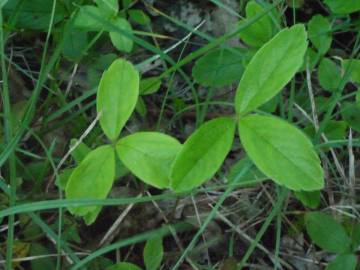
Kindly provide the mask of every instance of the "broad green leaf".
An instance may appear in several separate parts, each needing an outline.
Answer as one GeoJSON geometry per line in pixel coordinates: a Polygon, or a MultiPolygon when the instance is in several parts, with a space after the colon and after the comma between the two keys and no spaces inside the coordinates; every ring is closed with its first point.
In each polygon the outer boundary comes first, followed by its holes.
{"type": "Polygon", "coordinates": [[[356,255],[354,254],[342,254],[338,256],[331,262],[330,262],[326,268],[326,270],[355,270],[357,265],[358,260],[356,255]]]}
{"type": "Polygon", "coordinates": [[[360,107],[357,103],[345,102],[342,104],[341,113],[341,114],[344,120],[348,123],[350,127],[356,131],[360,132],[360,107]]]}
{"type": "Polygon", "coordinates": [[[130,9],[129,11],[128,9],[128,14],[131,19],[135,22],[141,25],[148,25],[152,22],[151,21],[148,15],[144,13],[141,9],[130,9]]]}
{"type": "Polygon", "coordinates": [[[143,253],[144,262],[146,267],[146,270],[158,270],[161,264],[164,252],[163,247],[162,238],[160,237],[156,237],[151,239],[150,239],[146,242],[143,253]]]}
{"type": "Polygon", "coordinates": [[[141,79],[140,84],[140,95],[147,95],[152,94],[156,92],[160,89],[161,85],[161,80],[157,77],[151,77],[147,78],[141,79]]]}
{"type": "Polygon", "coordinates": [[[295,197],[302,202],[302,204],[306,206],[307,207],[314,209],[318,207],[320,204],[320,199],[321,199],[320,195],[321,195],[320,191],[316,190],[317,191],[298,191],[294,192],[295,197]]]}
{"type": "Polygon", "coordinates": [[[88,33],[80,30],[72,29],[72,30],[67,37],[64,44],[63,51],[64,56],[71,60],[75,60],[80,59],[81,55],[86,48],[88,44],[88,33]]]}
{"type": "Polygon", "coordinates": [[[107,17],[115,16],[118,12],[119,11],[119,7],[118,0],[95,0],[95,1],[97,5],[101,10],[102,13],[107,17]]]}
{"type": "Polygon", "coordinates": [[[104,132],[109,139],[113,141],[116,140],[125,124],[131,115],[136,105],[139,93],[139,76],[138,72],[130,62],[122,59],[119,59],[114,61],[111,65],[103,74],[99,84],[97,96],[97,112],[101,113],[100,120],[100,124],[104,132]]]}
{"type": "Polygon", "coordinates": [[[331,252],[337,253],[341,253],[348,252],[350,249],[351,241],[349,237],[346,232],[345,228],[335,220],[329,215],[319,212],[308,212],[305,217],[306,227],[307,231],[313,242],[324,250],[331,252]]]}
{"type": "MultiPolygon", "coordinates": [[[[126,52],[128,53],[132,51],[133,47],[133,40],[130,38],[117,31],[112,31],[109,33],[111,41],[115,48],[119,50],[119,51],[126,52]]],[[[114,26],[130,35],[132,34],[132,28],[131,26],[126,19],[120,18],[116,18],[113,22],[114,26]]]]}
{"type": "Polygon", "coordinates": [[[102,14],[101,9],[95,6],[86,5],[80,7],[79,11],[76,16],[74,22],[74,27],[86,31],[100,31],[103,27],[102,23],[96,18],[103,18],[102,14]]]}
{"type": "Polygon", "coordinates": [[[272,116],[250,115],[240,119],[239,124],[239,133],[242,145],[251,159],[262,172],[277,183],[293,190],[304,190],[309,191],[322,189],[324,185],[324,173],[320,164],[320,160],[313,148],[311,141],[299,130],[294,126],[281,119],[272,116]]]}
{"type": "Polygon", "coordinates": [[[134,264],[125,262],[122,262],[117,264],[106,268],[106,270],[142,270],[141,268],[134,264]]]}
{"type": "Polygon", "coordinates": [[[62,189],[63,190],[65,190],[67,183],[74,169],[70,168],[71,169],[67,168],[68,169],[65,169],[60,173],[56,182],[56,185],[62,189]]]}
{"type": "Polygon", "coordinates": [[[354,82],[360,84],[360,60],[356,59],[347,59],[342,62],[343,66],[344,72],[348,70],[346,69],[350,69],[349,74],[350,72],[350,80],[354,82]]]}
{"type": "MultiPolygon", "coordinates": [[[[80,142],[80,143],[71,153],[72,156],[78,165],[81,161],[91,152],[91,150],[84,142],[80,142]]],[[[78,140],[76,139],[72,139],[70,142],[70,148],[77,144],[78,140]]]]}
{"type": "Polygon", "coordinates": [[[246,57],[245,53],[238,49],[233,48],[234,51],[230,50],[222,49],[218,49],[211,52],[197,60],[192,70],[192,74],[195,80],[200,84],[206,86],[220,87],[231,84],[237,81],[239,81],[243,72],[246,57]]]}
{"type": "MultiPolygon", "coordinates": [[[[19,28],[39,30],[47,31],[49,26],[52,14],[53,1],[35,0],[28,1],[16,0],[9,0],[5,5],[2,10],[3,14],[7,17],[13,16],[16,14],[15,26],[19,28]]],[[[61,2],[62,1],[57,1],[53,20],[55,24],[63,20],[65,16],[65,9],[61,2]]]]}
{"type": "Polygon", "coordinates": [[[340,68],[331,60],[327,58],[324,58],[320,63],[318,70],[318,79],[320,84],[323,88],[324,90],[331,91],[335,91],[340,85],[342,79],[341,74],[340,68]]]}
{"type": "Polygon", "coordinates": [[[233,141],[235,130],[235,123],[233,119],[223,117],[214,119],[205,123],[189,137],[176,157],[171,169],[170,177],[171,187],[174,191],[179,192],[187,191],[197,187],[207,180],[209,180],[217,172],[231,148],[233,141]]]}
{"type": "MultiPolygon", "coordinates": [[[[271,39],[273,32],[272,21],[270,15],[266,14],[248,27],[242,30],[239,35],[242,40],[249,45],[255,47],[260,47],[270,39],[271,39]]],[[[264,8],[259,4],[255,1],[252,0],[247,3],[246,8],[246,21],[240,22],[241,24],[254,17],[260,13],[264,12],[264,8]]]]}
{"type": "Polygon", "coordinates": [[[129,8],[131,3],[133,3],[133,0],[122,0],[122,7],[125,9],[129,8]]]}
{"type": "Polygon", "coordinates": [[[308,47],[306,53],[304,57],[304,61],[302,66],[299,71],[300,72],[306,71],[308,65],[311,72],[315,67],[317,64],[319,60],[319,56],[317,52],[315,52],[312,48],[308,47]]]}
{"type": "MultiPolygon", "coordinates": [[[[115,156],[114,149],[110,146],[101,146],[89,153],[83,161],[75,168],[70,177],[66,186],[65,193],[67,199],[102,199],[106,198],[113,184],[115,172],[115,156]]],[[[95,206],[75,206],[69,207],[70,213],[81,216],[85,216],[94,211],[98,211],[99,207],[95,206]]]]}
{"type": "Polygon", "coordinates": [[[330,8],[332,12],[339,14],[347,14],[355,12],[360,10],[360,1],[358,0],[324,0],[325,4],[327,4],[330,8]]]}
{"type": "Polygon", "coordinates": [[[165,134],[154,132],[139,132],[123,138],[118,141],[116,148],[119,158],[129,170],[141,180],[150,185],[160,188],[164,188],[169,187],[169,176],[171,164],[182,147],[180,143],[175,139],[165,134]]]}
{"type": "Polygon", "coordinates": [[[291,79],[302,65],[307,46],[307,37],[305,29],[303,25],[297,25],[285,29],[280,32],[260,49],[251,60],[244,73],[237,89],[235,104],[236,110],[238,114],[243,115],[255,109],[269,100],[277,94],[291,79]]]}
{"type": "Polygon", "coordinates": [[[83,216],[82,217],[85,223],[85,224],[90,225],[95,222],[96,219],[101,210],[101,206],[95,206],[92,210],[88,212],[83,216]]]}
{"type": "Polygon", "coordinates": [[[326,52],[330,49],[332,42],[331,30],[331,26],[327,18],[326,18],[321,15],[316,15],[311,18],[311,19],[308,24],[308,30],[309,38],[317,50],[322,54],[326,54],[326,52]]]}

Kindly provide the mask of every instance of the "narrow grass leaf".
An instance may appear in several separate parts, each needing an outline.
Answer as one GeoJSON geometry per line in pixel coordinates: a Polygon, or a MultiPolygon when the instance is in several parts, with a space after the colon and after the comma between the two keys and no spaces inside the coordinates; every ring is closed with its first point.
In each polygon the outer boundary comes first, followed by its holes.
{"type": "Polygon", "coordinates": [[[134,264],[126,262],[122,262],[117,264],[106,268],[106,270],[142,270],[141,268],[134,264]]]}

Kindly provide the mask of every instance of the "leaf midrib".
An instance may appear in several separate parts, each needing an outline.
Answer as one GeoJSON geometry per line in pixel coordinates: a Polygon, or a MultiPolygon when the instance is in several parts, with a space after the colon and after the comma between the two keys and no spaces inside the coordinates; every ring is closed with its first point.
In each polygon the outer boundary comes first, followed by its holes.
{"type": "MultiPolygon", "coordinates": [[[[201,157],[197,159],[196,162],[192,163],[194,164],[191,168],[191,169],[181,178],[184,179],[193,171],[196,166],[203,158],[203,157],[207,155],[207,153],[214,147],[209,147],[204,153],[204,154],[200,156],[201,157]]],[[[220,139],[227,135],[227,132],[225,132],[223,133],[214,141],[216,142],[212,145],[214,145],[218,143],[220,139]]],[[[172,186],[173,180],[171,176],[170,179],[170,186],[172,186]]],[[[173,188],[175,188],[180,185],[181,182],[180,182],[173,188]]],[[[228,131],[230,127],[228,126],[226,128],[227,130],[225,131],[228,131]]]]}
{"type": "Polygon", "coordinates": [[[310,176],[310,179],[316,179],[315,183],[320,183],[321,185],[321,182],[318,182],[316,178],[315,178],[306,172],[308,171],[303,170],[301,167],[297,166],[297,164],[290,159],[277,147],[276,147],[267,140],[266,137],[263,136],[259,133],[255,131],[255,129],[250,128],[250,126],[243,123],[243,125],[245,125],[246,126],[262,139],[269,145],[274,149],[282,156],[287,160],[289,161],[289,163],[293,164],[293,166],[297,168],[301,171],[304,172],[305,175],[310,176]]]}

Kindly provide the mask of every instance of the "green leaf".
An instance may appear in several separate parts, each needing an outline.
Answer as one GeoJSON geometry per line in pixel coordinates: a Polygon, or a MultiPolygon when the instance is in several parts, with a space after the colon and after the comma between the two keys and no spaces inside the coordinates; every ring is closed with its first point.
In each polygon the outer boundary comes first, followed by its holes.
{"type": "Polygon", "coordinates": [[[140,132],[133,134],[119,140],[116,146],[117,153],[120,159],[129,170],[141,180],[148,184],[158,188],[164,188],[169,187],[169,174],[171,165],[175,157],[182,147],[180,143],[175,139],[165,134],[154,132],[140,132]]]}
{"type": "Polygon", "coordinates": [[[57,182],[56,180],[56,185],[62,189],[63,190],[65,190],[67,183],[74,169],[70,168],[71,169],[67,168],[67,169],[62,170],[58,177],[57,182]]]}
{"type": "MultiPolygon", "coordinates": [[[[66,186],[65,193],[67,199],[102,199],[106,198],[113,184],[115,171],[115,156],[114,149],[110,146],[101,146],[89,153],[83,161],[74,169],[66,186]]],[[[69,208],[70,212],[75,215],[84,216],[97,212],[101,208],[96,206],[74,206],[69,208]]]]}
{"type": "MultiPolygon", "coordinates": [[[[347,129],[348,127],[347,123],[344,121],[342,121],[330,120],[326,126],[323,131],[325,135],[328,140],[341,140],[345,138],[347,129]]],[[[304,132],[312,138],[315,136],[316,132],[315,127],[312,125],[308,125],[304,130],[304,132]]]]}
{"type": "Polygon", "coordinates": [[[117,264],[106,268],[106,270],[142,270],[141,268],[134,264],[125,262],[122,262],[117,264]]]}
{"type": "Polygon", "coordinates": [[[342,79],[341,74],[340,68],[331,60],[327,58],[324,58],[320,63],[318,70],[318,79],[320,84],[323,88],[325,90],[333,92],[334,91],[339,87],[342,79]]]}
{"type": "Polygon", "coordinates": [[[122,5],[124,9],[126,9],[130,7],[130,5],[135,1],[133,0],[122,0],[122,5]]]}
{"type": "MultiPolygon", "coordinates": [[[[133,47],[133,40],[130,38],[116,31],[112,31],[109,33],[111,41],[115,48],[119,50],[120,51],[128,53],[132,51],[133,47]]],[[[114,26],[129,34],[130,36],[132,33],[132,28],[131,26],[126,19],[120,18],[116,18],[113,22],[114,26]]]]}
{"type": "MultiPolygon", "coordinates": [[[[72,156],[78,165],[81,161],[91,152],[91,150],[84,142],[80,142],[80,143],[71,153],[72,156]]],[[[77,144],[78,140],[76,139],[72,139],[70,143],[70,148],[77,144]]]]}
{"type": "Polygon", "coordinates": [[[118,0],[95,0],[95,1],[97,5],[101,10],[103,14],[107,17],[115,16],[118,12],[119,11],[119,7],[118,0]]]}
{"type": "Polygon", "coordinates": [[[320,204],[321,195],[320,191],[316,190],[318,191],[298,191],[294,192],[295,197],[302,202],[302,204],[306,206],[307,207],[314,209],[318,207],[320,204]]]}
{"type": "Polygon", "coordinates": [[[360,223],[356,223],[352,226],[351,231],[352,250],[355,252],[359,249],[360,243],[360,223]]]}
{"type": "Polygon", "coordinates": [[[360,107],[357,103],[345,102],[342,104],[341,113],[341,114],[344,120],[348,123],[351,128],[358,132],[360,132],[360,107]]]}
{"type": "Polygon", "coordinates": [[[349,237],[346,232],[345,228],[335,220],[329,215],[319,212],[308,212],[305,217],[306,227],[307,231],[313,242],[324,250],[331,252],[338,253],[342,253],[346,252],[350,250],[351,241],[349,237]]]}
{"type": "Polygon", "coordinates": [[[345,0],[347,1],[341,0],[327,0],[323,1],[329,6],[332,12],[339,14],[347,14],[355,12],[360,10],[360,1],[358,0],[345,0]]]}
{"type": "Polygon", "coordinates": [[[87,46],[88,44],[88,33],[80,30],[72,29],[68,36],[65,40],[63,51],[64,56],[71,60],[75,60],[79,59],[81,55],[87,46]]]}
{"type": "Polygon", "coordinates": [[[156,92],[160,89],[161,85],[161,80],[157,77],[151,77],[147,78],[141,79],[140,84],[140,95],[148,95],[152,94],[156,92]]]}
{"type": "Polygon", "coordinates": [[[355,270],[357,265],[357,256],[354,254],[342,254],[338,256],[331,262],[330,262],[326,268],[326,270],[355,270]]]}
{"type": "MultiPolygon", "coordinates": [[[[51,20],[53,4],[53,1],[35,0],[28,1],[16,0],[9,0],[5,5],[2,11],[6,17],[15,16],[13,15],[17,14],[15,22],[16,22],[15,26],[19,28],[31,29],[36,30],[42,30],[47,31],[51,20]]],[[[61,2],[57,1],[54,14],[53,23],[56,24],[64,19],[65,15],[65,9],[61,2]]]]}
{"type": "Polygon", "coordinates": [[[160,267],[164,253],[163,248],[162,238],[160,237],[154,237],[156,238],[149,239],[146,243],[144,249],[143,255],[144,261],[146,268],[146,270],[156,270],[160,267]]]}
{"type": "Polygon", "coordinates": [[[234,83],[240,79],[244,69],[244,62],[247,56],[241,50],[233,48],[233,50],[219,49],[213,51],[204,56],[197,60],[192,70],[192,74],[195,80],[200,84],[205,86],[220,87],[234,83]]]}
{"type": "Polygon", "coordinates": [[[86,5],[85,6],[81,6],[78,13],[75,18],[74,23],[74,27],[80,29],[87,31],[100,31],[103,27],[102,23],[97,19],[95,18],[103,18],[102,13],[100,8],[94,6],[86,5]]]}
{"type": "Polygon", "coordinates": [[[299,130],[294,126],[281,119],[272,116],[250,115],[240,119],[239,124],[239,133],[242,145],[251,159],[262,172],[277,183],[293,190],[304,190],[308,191],[321,189],[324,185],[324,173],[320,164],[320,160],[313,148],[311,141],[299,130]]]}
{"type": "Polygon", "coordinates": [[[150,18],[142,10],[138,9],[130,9],[129,11],[128,9],[128,14],[131,19],[135,22],[141,25],[143,25],[145,26],[150,24],[151,22],[150,18]]]}
{"type": "MultiPolygon", "coordinates": [[[[239,35],[242,40],[249,45],[255,47],[260,47],[269,40],[271,39],[273,32],[272,21],[270,16],[268,13],[248,27],[242,30],[239,35]]],[[[239,23],[243,24],[248,20],[258,15],[259,14],[264,12],[264,8],[259,4],[255,1],[249,1],[246,6],[246,20],[239,23]]]]}
{"type": "Polygon", "coordinates": [[[319,52],[324,55],[330,49],[332,42],[331,30],[331,26],[327,18],[326,18],[321,15],[316,15],[311,18],[311,19],[308,24],[308,29],[309,39],[310,39],[312,43],[319,52]]]}
{"type": "Polygon", "coordinates": [[[303,25],[297,25],[285,29],[280,32],[260,49],[251,60],[244,73],[237,89],[235,104],[237,113],[241,115],[245,114],[255,109],[269,100],[277,94],[291,79],[302,65],[307,46],[306,33],[305,29],[303,25]]]}
{"type": "Polygon", "coordinates": [[[197,187],[207,180],[209,180],[218,171],[231,148],[233,141],[235,130],[235,124],[234,119],[222,117],[206,122],[187,139],[182,149],[178,154],[172,166],[170,175],[171,187],[174,191],[179,192],[187,191],[197,187]]]}
{"type": "Polygon", "coordinates": [[[104,72],[100,81],[97,96],[97,112],[101,113],[100,120],[100,124],[105,134],[110,140],[115,141],[119,135],[122,129],[134,110],[136,105],[139,93],[139,76],[138,72],[130,62],[122,59],[119,59],[114,61],[108,69],[104,72]]]}
{"type": "Polygon", "coordinates": [[[360,60],[356,59],[347,59],[342,62],[344,71],[345,71],[348,69],[350,69],[349,74],[350,72],[350,79],[355,83],[356,83],[360,84],[360,60]]]}

